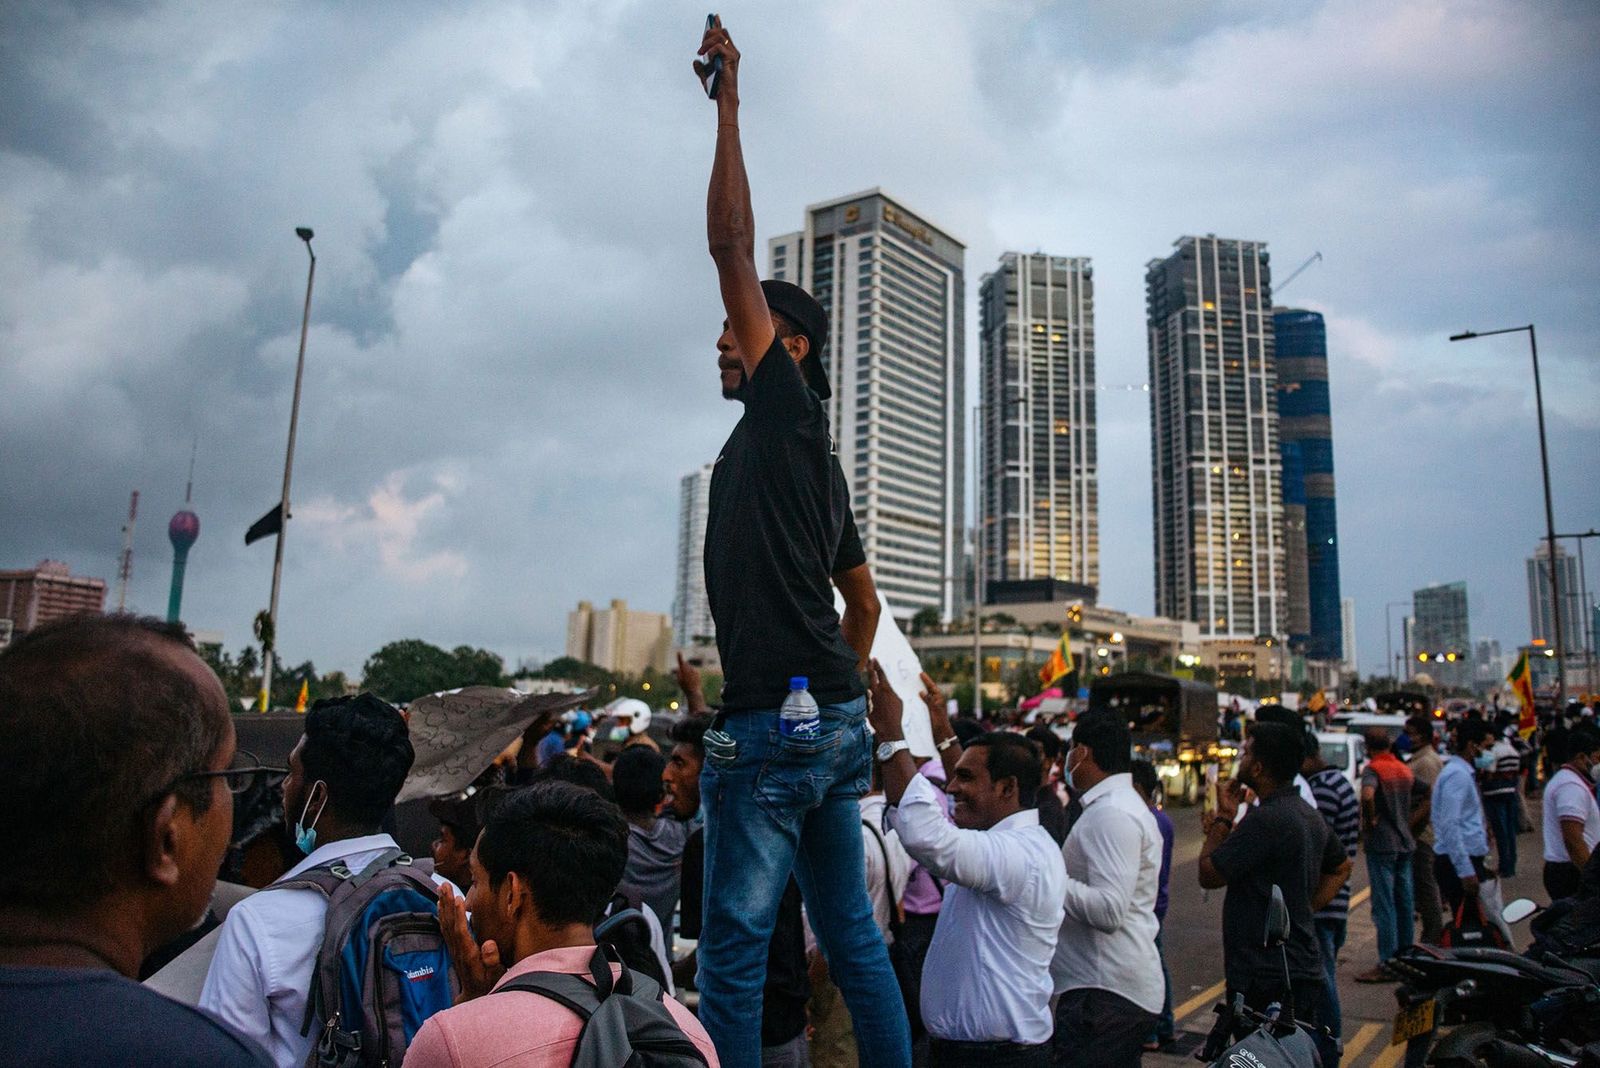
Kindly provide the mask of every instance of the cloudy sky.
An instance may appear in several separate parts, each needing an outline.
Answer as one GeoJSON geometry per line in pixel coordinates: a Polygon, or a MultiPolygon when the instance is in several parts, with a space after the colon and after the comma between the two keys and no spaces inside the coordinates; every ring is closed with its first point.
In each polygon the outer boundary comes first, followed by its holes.
{"type": "MultiPolygon", "coordinates": [[[[142,492],[131,603],[163,612],[170,561],[164,523],[180,504],[191,440],[199,439],[195,500],[203,531],[190,559],[185,619],[240,646],[269,594],[272,544],[242,545],[242,531],[278,497],[306,265],[294,226],[315,226],[318,267],[279,631],[284,656],[353,671],[381,643],[406,636],[491,647],[512,662],[561,654],[566,612],[579,598],[670,609],[679,476],[714,455],[738,413],[719,398],[712,345],[722,315],[704,242],[703,203],[716,121],[689,69],[705,10],[661,1],[275,4],[15,1],[0,16],[0,568],[51,558],[111,578],[129,490],[142,492]]],[[[795,229],[805,204],[877,185],[968,243],[969,290],[1007,248],[1094,257],[1100,381],[1144,382],[1143,265],[1188,232],[1270,241],[1279,277],[1318,250],[1325,256],[1282,295],[1328,316],[1345,596],[1355,597],[1362,669],[1376,671],[1384,659],[1384,605],[1431,581],[1468,581],[1474,634],[1518,642],[1529,630],[1523,561],[1543,531],[1532,388],[1522,336],[1448,345],[1451,332],[1538,323],[1558,527],[1600,527],[1600,289],[1600,14],[1583,0],[1295,0],[838,3],[730,4],[720,10],[744,53],[744,126],[760,235],[795,229]]],[[[1106,392],[1100,399],[1103,603],[1152,611],[1148,397],[1106,392]]]]}

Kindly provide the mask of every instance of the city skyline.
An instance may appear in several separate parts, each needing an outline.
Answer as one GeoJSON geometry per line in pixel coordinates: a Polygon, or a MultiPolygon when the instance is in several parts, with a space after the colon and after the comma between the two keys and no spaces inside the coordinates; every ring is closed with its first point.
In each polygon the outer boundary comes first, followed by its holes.
{"type": "MultiPolygon", "coordinates": [[[[598,594],[665,611],[673,595],[679,478],[714,457],[738,413],[717,397],[713,346],[723,316],[705,243],[704,205],[715,118],[687,67],[701,20],[647,5],[388,12],[357,4],[326,11],[310,39],[277,10],[222,3],[197,11],[41,4],[11,24],[0,79],[14,108],[0,138],[0,206],[12,224],[0,257],[0,330],[9,354],[0,371],[0,567],[59,557],[79,573],[111,579],[131,487],[162,517],[182,502],[182,471],[196,432],[205,443],[194,502],[207,530],[188,558],[183,615],[240,648],[270,591],[271,547],[241,537],[278,494],[306,264],[294,226],[316,227],[319,263],[278,631],[284,657],[351,671],[384,642],[407,637],[492,648],[511,661],[561,655],[564,612],[598,594]]],[[[919,5],[914,27],[892,9],[833,4],[729,18],[743,53],[744,142],[759,238],[793,228],[820,194],[881,186],[967,242],[967,263],[987,268],[1007,249],[1093,257],[1102,601],[1137,612],[1153,612],[1148,396],[1113,389],[1147,382],[1143,267],[1179,234],[1213,232],[1268,240],[1280,278],[1317,251],[1324,255],[1278,299],[1325,316],[1338,453],[1341,594],[1353,601],[1363,667],[1384,662],[1384,606],[1437,575],[1470,580],[1477,632],[1511,647],[1527,637],[1525,557],[1543,532],[1532,389],[1521,337],[1450,346],[1450,333],[1538,323],[1557,530],[1585,530],[1600,520],[1600,490],[1587,471],[1600,446],[1600,367],[1589,357],[1600,316],[1586,282],[1596,218],[1600,12],[1482,0],[1393,5],[1372,0],[1302,0],[1282,5],[1040,7],[1003,21],[954,2],[919,5]]],[[[131,604],[159,615],[169,593],[165,530],[139,523],[131,604]]],[[[977,353],[977,315],[969,286],[965,345],[977,353]]]]}

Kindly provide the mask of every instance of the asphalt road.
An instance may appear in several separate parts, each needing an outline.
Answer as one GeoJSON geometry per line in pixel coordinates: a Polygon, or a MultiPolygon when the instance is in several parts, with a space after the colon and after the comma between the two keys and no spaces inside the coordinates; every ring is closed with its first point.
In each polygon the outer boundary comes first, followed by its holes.
{"type": "MultiPolygon", "coordinates": [[[[1144,1064],[1162,1066],[1194,1065],[1193,1054],[1214,1022],[1212,1007],[1222,999],[1221,907],[1225,890],[1205,891],[1197,883],[1197,860],[1201,844],[1200,808],[1169,808],[1177,831],[1164,938],[1166,957],[1172,980],[1178,1043],[1173,1053],[1147,1054],[1144,1064]]],[[[1353,894],[1346,944],[1337,965],[1343,1017],[1344,1064],[1348,1068],[1396,1068],[1403,1058],[1404,1045],[1391,1046],[1395,984],[1357,984],[1353,978],[1376,963],[1376,933],[1371,917],[1364,855],[1357,854],[1352,877],[1353,894]]],[[[1519,836],[1518,872],[1503,886],[1505,902],[1527,896],[1542,904],[1547,901],[1541,881],[1542,858],[1539,831],[1539,806],[1537,797],[1527,803],[1535,829],[1519,836]]],[[[1514,928],[1519,949],[1527,946],[1526,924],[1514,928]]]]}

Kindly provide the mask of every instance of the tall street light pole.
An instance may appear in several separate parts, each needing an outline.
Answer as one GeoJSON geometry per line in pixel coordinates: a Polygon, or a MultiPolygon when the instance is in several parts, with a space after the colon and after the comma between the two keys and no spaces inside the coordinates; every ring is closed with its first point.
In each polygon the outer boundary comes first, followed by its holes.
{"type": "Polygon", "coordinates": [[[1004,399],[993,405],[978,404],[973,406],[972,419],[974,447],[974,502],[973,633],[973,676],[975,717],[981,718],[983,710],[981,632],[984,559],[987,531],[986,497],[983,493],[983,416],[986,408],[995,407],[1000,413],[1023,402],[1022,397],[1004,399]]]}
{"type": "Polygon", "coordinates": [[[1398,688],[1400,682],[1399,663],[1393,649],[1391,622],[1391,612],[1394,607],[1399,607],[1409,606],[1412,602],[1403,600],[1386,603],[1385,607],[1386,623],[1386,650],[1389,664],[1394,672],[1395,683],[1398,688]]]}
{"type": "Polygon", "coordinates": [[[262,713],[269,711],[272,675],[277,632],[276,628],[285,540],[290,512],[290,492],[308,329],[316,260],[311,244],[314,234],[310,227],[297,227],[295,232],[305,245],[309,260],[308,273],[299,346],[280,506],[280,526],[277,533],[267,632],[263,637],[262,675],[258,707],[262,713]]]}
{"type": "Polygon", "coordinates": [[[1451,336],[1449,340],[1453,342],[1516,332],[1527,331],[1531,354],[1543,481],[1548,561],[1550,574],[1555,656],[1557,662],[1556,705],[1559,710],[1565,703],[1565,652],[1562,622],[1562,604],[1556,562],[1556,541],[1541,382],[1538,363],[1535,326],[1531,323],[1525,326],[1477,332],[1467,331],[1451,336]]]}

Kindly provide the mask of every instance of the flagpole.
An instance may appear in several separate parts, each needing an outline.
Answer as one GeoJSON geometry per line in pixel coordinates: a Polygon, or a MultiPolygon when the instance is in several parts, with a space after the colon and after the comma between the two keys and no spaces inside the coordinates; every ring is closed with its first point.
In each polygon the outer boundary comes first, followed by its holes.
{"type": "Polygon", "coordinates": [[[307,337],[316,259],[311,243],[314,235],[312,228],[298,227],[295,232],[305,245],[309,259],[308,274],[299,347],[280,505],[280,520],[276,543],[267,632],[263,636],[263,667],[257,710],[264,713],[270,710],[271,683],[277,632],[276,628],[285,539],[290,511],[290,491],[307,337]]]}

